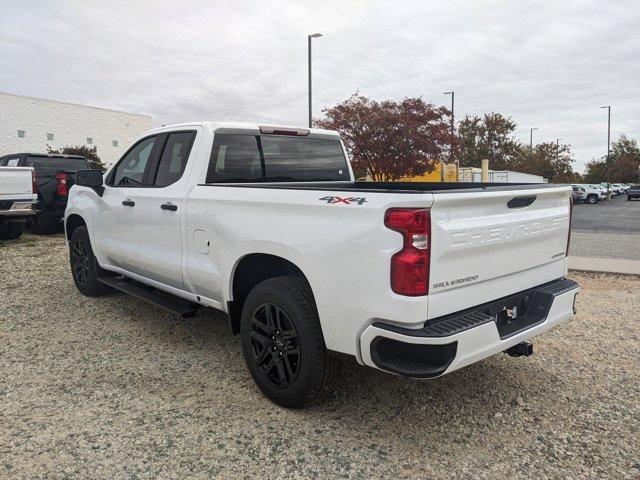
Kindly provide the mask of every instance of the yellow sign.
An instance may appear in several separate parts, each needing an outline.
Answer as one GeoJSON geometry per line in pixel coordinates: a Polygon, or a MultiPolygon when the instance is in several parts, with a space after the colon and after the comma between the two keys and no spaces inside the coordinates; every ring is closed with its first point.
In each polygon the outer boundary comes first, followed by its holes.
{"type": "Polygon", "coordinates": [[[444,164],[444,169],[442,169],[442,164],[436,162],[435,169],[431,172],[423,175],[410,177],[405,177],[398,180],[398,181],[411,182],[457,182],[458,180],[457,165],[453,164],[444,164]]]}

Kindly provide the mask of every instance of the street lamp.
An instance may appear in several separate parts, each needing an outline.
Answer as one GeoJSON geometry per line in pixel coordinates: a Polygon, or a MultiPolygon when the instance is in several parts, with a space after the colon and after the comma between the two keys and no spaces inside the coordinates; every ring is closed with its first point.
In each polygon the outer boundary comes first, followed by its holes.
{"type": "Polygon", "coordinates": [[[308,125],[311,129],[312,125],[312,63],[311,48],[312,38],[317,38],[323,35],[320,33],[315,33],[308,36],[308,125]]]}
{"type": "Polygon", "coordinates": [[[448,92],[444,92],[445,95],[451,95],[451,134],[453,137],[454,133],[454,113],[455,97],[455,93],[454,91],[450,91],[448,92]]]}
{"type": "MultiPolygon", "coordinates": [[[[451,128],[452,144],[450,153],[451,159],[452,161],[454,157],[453,145],[454,139],[455,126],[454,125],[454,116],[455,96],[455,92],[453,91],[447,91],[449,92],[444,92],[444,95],[451,95],[451,128]]],[[[442,172],[441,176],[443,180],[444,172],[442,172]]],[[[457,166],[457,162],[456,160],[456,164],[457,166]]]]}
{"type": "Polygon", "coordinates": [[[533,138],[533,131],[539,129],[536,127],[530,129],[530,153],[532,156],[533,138]]]}
{"type": "MultiPolygon", "coordinates": [[[[611,105],[607,106],[603,106],[599,108],[608,110],[608,118],[607,141],[607,151],[605,165],[605,171],[608,176],[609,165],[610,153],[610,136],[611,114],[611,105]]],[[[611,197],[610,194],[610,183],[607,177],[607,198],[609,201],[611,197]]]]}

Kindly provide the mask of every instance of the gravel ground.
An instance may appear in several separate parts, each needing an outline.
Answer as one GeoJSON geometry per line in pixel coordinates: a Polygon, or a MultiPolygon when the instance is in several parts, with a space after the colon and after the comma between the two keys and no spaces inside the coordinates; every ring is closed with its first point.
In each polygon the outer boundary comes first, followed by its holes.
{"type": "Polygon", "coordinates": [[[538,338],[534,357],[516,359],[501,355],[426,383],[399,378],[346,362],[336,391],[324,404],[305,411],[287,411],[261,397],[243,365],[239,341],[231,335],[223,315],[203,310],[194,319],[181,320],[120,293],[94,299],[82,297],[71,282],[63,237],[46,237],[25,236],[18,242],[0,244],[0,476],[10,478],[323,478],[640,478],[640,365],[639,342],[640,280],[633,277],[578,274],[572,275],[582,286],[576,319],[538,338]]]}

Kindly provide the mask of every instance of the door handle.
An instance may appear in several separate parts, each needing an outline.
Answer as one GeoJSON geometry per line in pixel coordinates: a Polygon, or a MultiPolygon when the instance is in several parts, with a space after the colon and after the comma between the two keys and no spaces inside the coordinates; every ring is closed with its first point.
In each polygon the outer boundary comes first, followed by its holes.
{"type": "Polygon", "coordinates": [[[171,204],[173,203],[168,202],[161,205],[161,209],[171,211],[177,211],[178,208],[177,205],[171,204]]]}
{"type": "Polygon", "coordinates": [[[131,207],[135,206],[135,202],[129,199],[122,201],[122,205],[131,207]]]}

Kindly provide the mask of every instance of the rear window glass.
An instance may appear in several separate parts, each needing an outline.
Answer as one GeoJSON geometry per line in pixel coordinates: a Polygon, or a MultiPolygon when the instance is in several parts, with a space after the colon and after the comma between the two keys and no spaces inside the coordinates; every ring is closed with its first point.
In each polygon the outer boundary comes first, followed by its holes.
{"type": "Polygon", "coordinates": [[[207,183],[228,182],[258,182],[262,181],[277,182],[298,181],[296,182],[350,180],[348,166],[339,140],[298,137],[240,135],[233,134],[216,134],[207,178],[207,183]]]}
{"type": "Polygon", "coordinates": [[[48,171],[52,172],[65,171],[74,171],[88,169],[88,165],[85,159],[72,158],[38,157],[27,157],[26,166],[32,167],[37,171],[48,171]]]}

